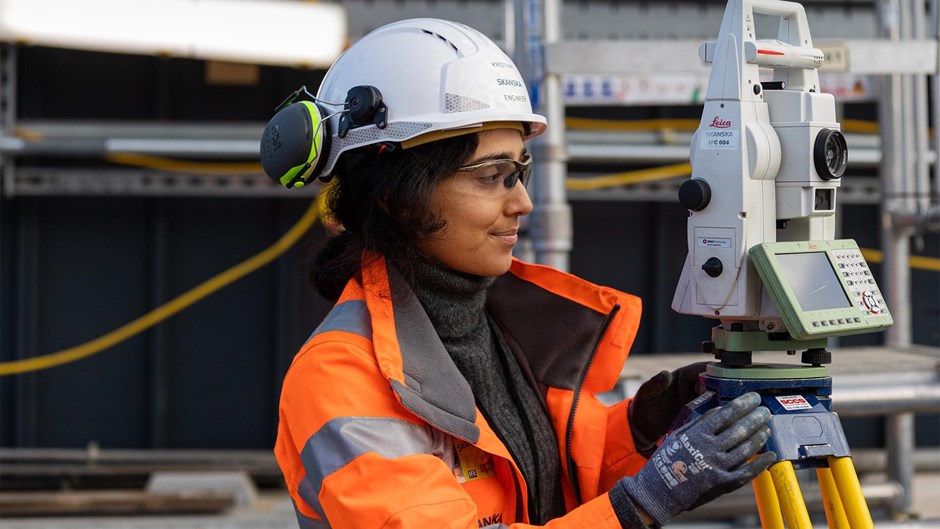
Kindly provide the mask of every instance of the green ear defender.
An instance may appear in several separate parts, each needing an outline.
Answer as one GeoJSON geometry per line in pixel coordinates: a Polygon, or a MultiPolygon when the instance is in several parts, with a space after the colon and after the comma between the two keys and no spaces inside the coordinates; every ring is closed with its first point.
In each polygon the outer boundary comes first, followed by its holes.
{"type": "Polygon", "coordinates": [[[317,174],[320,166],[324,163],[329,151],[330,134],[328,128],[328,114],[318,103],[307,101],[292,102],[290,97],[266,126],[261,141],[260,156],[263,169],[268,176],[286,188],[302,187],[306,183],[308,174],[317,174]]]}
{"type": "Polygon", "coordinates": [[[344,103],[331,103],[318,100],[303,87],[297,90],[278,106],[275,116],[268,123],[261,138],[260,157],[264,171],[274,181],[287,188],[303,187],[312,177],[327,179],[329,175],[320,174],[329,156],[332,133],[329,123],[331,117],[339,113],[338,138],[344,138],[349,130],[371,124],[381,129],[386,127],[387,108],[378,89],[368,85],[359,85],[349,89],[344,103]],[[341,108],[331,114],[325,105],[341,108]]]}

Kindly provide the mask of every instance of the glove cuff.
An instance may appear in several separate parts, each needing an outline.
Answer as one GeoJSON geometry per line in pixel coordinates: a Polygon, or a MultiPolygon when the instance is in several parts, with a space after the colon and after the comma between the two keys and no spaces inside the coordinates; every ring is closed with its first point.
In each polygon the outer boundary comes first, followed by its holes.
{"type": "Polygon", "coordinates": [[[647,528],[660,529],[661,525],[658,522],[651,526],[647,525],[644,521],[623,485],[621,480],[616,483],[611,489],[608,494],[615,513],[623,529],[630,529],[647,528]]]}
{"type": "Polygon", "coordinates": [[[623,478],[618,482],[618,486],[622,488],[632,502],[642,508],[656,523],[654,527],[658,528],[670,520],[676,514],[663,508],[663,497],[668,497],[668,490],[660,490],[660,487],[652,486],[648,483],[641,483],[634,477],[627,476],[623,478]]]}

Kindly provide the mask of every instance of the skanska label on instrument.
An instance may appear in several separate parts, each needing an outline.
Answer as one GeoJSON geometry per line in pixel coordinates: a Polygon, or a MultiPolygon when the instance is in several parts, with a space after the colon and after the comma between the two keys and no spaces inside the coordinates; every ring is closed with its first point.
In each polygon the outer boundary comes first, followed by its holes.
{"type": "Polygon", "coordinates": [[[738,148],[738,130],[728,129],[722,130],[705,130],[701,131],[702,137],[700,141],[700,149],[707,150],[733,150],[738,148]]]}
{"type": "Polygon", "coordinates": [[[812,409],[812,405],[801,395],[792,395],[788,396],[775,396],[776,400],[788,411],[808,409],[812,409]]]}

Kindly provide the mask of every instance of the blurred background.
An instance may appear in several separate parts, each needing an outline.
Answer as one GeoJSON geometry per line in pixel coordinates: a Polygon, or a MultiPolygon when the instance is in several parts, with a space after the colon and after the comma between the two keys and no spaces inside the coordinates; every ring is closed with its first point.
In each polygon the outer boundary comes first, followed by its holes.
{"type": "MultiPolygon", "coordinates": [[[[0,526],[14,527],[289,527],[295,524],[273,457],[280,383],[296,351],[330,308],[307,281],[310,260],[327,235],[312,204],[319,186],[289,191],[270,183],[258,163],[258,140],[276,105],[302,85],[315,92],[329,64],[349,42],[390,21],[422,15],[468,23],[504,47],[529,80],[534,102],[563,140],[564,156],[546,146],[535,147],[565,171],[565,196],[535,195],[571,212],[570,250],[544,252],[533,229],[519,255],[643,297],[644,318],[621,386],[610,398],[629,396],[633,382],[683,361],[709,359],[698,350],[714,321],[673,313],[670,305],[686,252],[686,214],[675,193],[689,174],[689,144],[699,121],[709,69],[696,55],[699,43],[717,37],[724,1],[584,0],[564,2],[508,0],[355,0],[335,2],[252,0],[0,0],[0,526]]],[[[885,523],[940,525],[940,442],[940,185],[938,171],[938,0],[806,0],[805,5],[814,42],[828,58],[820,73],[822,91],[833,93],[849,150],[849,165],[839,193],[837,237],[858,241],[894,313],[895,325],[886,332],[833,339],[835,393],[869,395],[839,410],[873,509],[885,523]]],[[[753,499],[745,496],[682,523],[703,527],[754,527],[753,499]]],[[[776,22],[757,20],[758,38],[776,38],[776,22]]]]}

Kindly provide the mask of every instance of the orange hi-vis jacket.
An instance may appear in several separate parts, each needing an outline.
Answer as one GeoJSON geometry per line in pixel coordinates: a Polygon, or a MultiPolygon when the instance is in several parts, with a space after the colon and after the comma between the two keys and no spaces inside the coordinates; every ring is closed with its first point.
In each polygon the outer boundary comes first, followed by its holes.
{"type": "MultiPolygon", "coordinates": [[[[476,406],[470,387],[450,358],[418,300],[400,274],[380,257],[364,258],[361,274],[349,281],[339,300],[292,362],[282,388],[276,456],[282,470],[302,528],[527,528],[527,485],[509,453],[476,406]]],[[[508,273],[498,278],[487,294],[487,308],[522,367],[543,395],[562,457],[563,489],[569,513],[546,524],[552,528],[622,529],[606,492],[620,477],[635,474],[647,461],[635,451],[627,417],[627,400],[608,408],[595,396],[614,387],[636,333],[641,313],[640,298],[590,283],[554,269],[514,260],[508,273]]]]}

